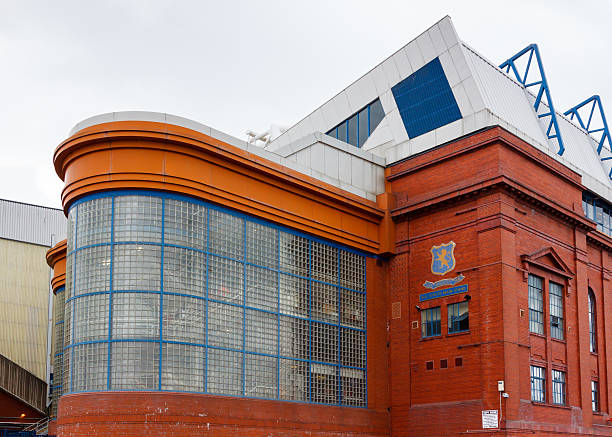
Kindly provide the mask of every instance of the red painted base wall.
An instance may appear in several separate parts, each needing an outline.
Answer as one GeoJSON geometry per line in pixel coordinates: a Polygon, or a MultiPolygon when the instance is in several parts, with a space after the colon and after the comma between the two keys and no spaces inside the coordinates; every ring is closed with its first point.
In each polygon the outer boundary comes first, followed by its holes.
{"type": "Polygon", "coordinates": [[[196,435],[262,437],[274,436],[279,437],[316,437],[320,436],[341,437],[377,437],[389,435],[387,411],[378,412],[366,409],[323,406],[297,403],[223,397],[199,394],[144,392],[110,392],[66,395],[60,399],[57,429],[59,435],[64,437],[73,436],[190,436],[196,435]]]}

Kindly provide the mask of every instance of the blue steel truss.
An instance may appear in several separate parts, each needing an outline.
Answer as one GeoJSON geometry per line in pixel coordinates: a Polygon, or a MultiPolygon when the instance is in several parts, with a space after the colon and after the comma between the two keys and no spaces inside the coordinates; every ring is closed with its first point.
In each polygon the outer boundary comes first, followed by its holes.
{"type": "MultiPolygon", "coordinates": [[[[608,127],[607,122],[601,101],[599,95],[594,95],[568,110],[563,115],[570,115],[570,120],[573,120],[575,116],[579,124],[589,135],[601,133],[601,136],[598,143],[597,152],[600,157],[601,161],[611,160],[612,157],[601,157],[601,152],[606,141],[609,149],[612,151],[612,141],[608,127]],[[592,127],[593,117],[596,107],[599,112],[602,127],[592,127]],[[579,112],[582,108],[586,108],[589,113],[586,125],[579,112]],[[589,106],[591,111],[588,111],[589,106]]],[[[608,175],[611,180],[612,178],[612,167],[608,175]]]]}
{"type": "Polygon", "coordinates": [[[550,121],[547,128],[546,133],[548,139],[556,139],[559,149],[557,153],[562,156],[565,149],[558,124],[548,84],[546,78],[541,59],[537,44],[531,44],[501,64],[499,68],[503,70],[508,74],[512,71],[519,82],[526,88],[538,86],[534,107],[539,118],[550,117],[550,121]],[[532,81],[527,81],[531,65],[534,58],[534,53],[540,78],[532,81]],[[516,61],[528,54],[527,64],[523,74],[520,74],[517,66],[516,61]],[[548,107],[548,112],[540,114],[539,109],[544,97],[546,101],[544,102],[548,107]]]}
{"type": "MultiPolygon", "coordinates": [[[[580,126],[590,134],[602,133],[598,143],[597,153],[600,154],[606,140],[608,144],[608,148],[612,150],[612,142],[609,131],[601,100],[599,95],[594,95],[568,110],[563,115],[570,116],[570,120],[576,118],[580,126]],[[593,120],[593,116],[597,106],[603,127],[591,127],[593,120]],[[579,110],[583,108],[589,108],[590,104],[590,109],[586,125],[580,114],[579,110]]],[[[611,158],[604,158],[601,160],[609,159],[611,158]]]]}

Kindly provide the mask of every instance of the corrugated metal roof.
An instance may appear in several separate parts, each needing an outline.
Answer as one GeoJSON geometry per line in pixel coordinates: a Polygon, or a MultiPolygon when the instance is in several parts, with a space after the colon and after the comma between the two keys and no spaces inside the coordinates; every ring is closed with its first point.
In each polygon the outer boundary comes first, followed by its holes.
{"type": "Polygon", "coordinates": [[[0,238],[8,239],[46,246],[51,246],[66,238],[66,218],[62,210],[1,199],[0,200],[0,238]]]}
{"type": "Polygon", "coordinates": [[[493,113],[531,138],[544,145],[548,144],[540,126],[534,109],[521,85],[520,85],[494,66],[468,46],[463,44],[465,56],[486,106],[493,113]]]}
{"type": "MultiPolygon", "coordinates": [[[[545,133],[548,126],[549,119],[539,119],[533,106],[535,96],[512,78],[505,74],[497,67],[476,52],[464,43],[463,48],[470,67],[486,106],[501,119],[525,134],[536,142],[531,144],[548,150],[553,157],[583,175],[588,175],[600,182],[603,186],[612,187],[605,168],[596,152],[597,143],[588,133],[570,121],[563,115],[557,112],[558,125],[565,144],[565,151],[562,157],[557,154],[558,145],[552,141],[547,139],[545,133]]],[[[542,102],[542,112],[549,112],[548,106],[542,102]]],[[[607,193],[599,192],[605,198],[607,193]]]]}

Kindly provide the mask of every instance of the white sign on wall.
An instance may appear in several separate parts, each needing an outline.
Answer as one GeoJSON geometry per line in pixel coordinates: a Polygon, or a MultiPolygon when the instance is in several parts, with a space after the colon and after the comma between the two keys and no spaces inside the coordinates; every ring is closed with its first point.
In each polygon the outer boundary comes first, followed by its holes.
{"type": "Polygon", "coordinates": [[[482,410],[482,429],[498,428],[498,410],[482,410]]]}

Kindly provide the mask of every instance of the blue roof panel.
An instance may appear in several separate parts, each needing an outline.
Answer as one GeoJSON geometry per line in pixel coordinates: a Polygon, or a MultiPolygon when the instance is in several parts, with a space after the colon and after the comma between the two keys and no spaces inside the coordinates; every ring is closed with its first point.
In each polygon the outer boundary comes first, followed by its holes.
{"type": "Polygon", "coordinates": [[[460,111],[442,67],[439,59],[436,58],[391,88],[401,117],[409,137],[413,138],[461,118],[460,111]]]}

